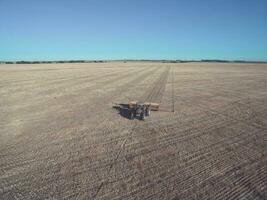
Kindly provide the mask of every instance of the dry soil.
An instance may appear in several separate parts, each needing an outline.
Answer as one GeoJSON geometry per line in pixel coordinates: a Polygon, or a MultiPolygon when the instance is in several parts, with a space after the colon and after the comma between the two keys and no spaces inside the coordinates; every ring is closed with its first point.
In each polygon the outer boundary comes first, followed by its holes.
{"type": "Polygon", "coordinates": [[[109,62],[105,63],[66,64],[0,65],[0,199],[217,199],[266,199],[267,191],[267,64],[179,63],[174,64],[154,62],[109,62]],[[161,111],[152,113],[145,121],[127,119],[127,110],[118,104],[126,104],[131,100],[159,102],[161,106],[161,111]]]}

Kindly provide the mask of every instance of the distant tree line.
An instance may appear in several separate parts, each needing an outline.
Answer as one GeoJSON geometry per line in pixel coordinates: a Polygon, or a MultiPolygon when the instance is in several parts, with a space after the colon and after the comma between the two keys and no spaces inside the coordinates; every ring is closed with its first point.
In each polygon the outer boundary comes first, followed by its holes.
{"type": "MultiPolygon", "coordinates": [[[[210,59],[194,60],[144,60],[146,59],[138,60],[130,60],[124,59],[126,60],[112,60],[114,61],[133,62],[152,62],[171,63],[180,63],[199,62],[207,62],[226,63],[267,63],[267,62],[261,61],[250,61],[236,60],[232,61],[226,60],[210,59]]],[[[44,64],[63,63],[103,63],[108,62],[110,61],[102,60],[62,60],[60,61],[0,61],[0,64],[44,64]]]]}
{"type": "Polygon", "coordinates": [[[83,60],[67,60],[65,61],[0,61],[0,64],[44,64],[61,63],[103,63],[108,61],[98,60],[91,61],[83,60]]]}

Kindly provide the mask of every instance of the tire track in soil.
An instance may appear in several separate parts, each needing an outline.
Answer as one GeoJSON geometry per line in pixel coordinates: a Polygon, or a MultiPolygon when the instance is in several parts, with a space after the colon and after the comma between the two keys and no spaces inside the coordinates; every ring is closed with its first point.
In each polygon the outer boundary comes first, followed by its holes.
{"type": "MultiPolygon", "coordinates": [[[[245,119],[238,119],[234,118],[234,121],[237,121],[241,122],[245,119]]],[[[216,112],[216,116],[217,115],[223,114],[221,113],[216,112]]],[[[213,112],[210,110],[208,111],[214,113],[214,110],[213,112]]],[[[202,109],[205,109],[205,107],[202,107],[202,109]]],[[[206,153],[209,155],[209,152],[206,153]]],[[[203,172],[204,174],[205,169],[203,172]]],[[[229,117],[228,115],[227,117],[229,117]]],[[[241,136],[240,134],[239,136],[241,136]]],[[[201,171],[200,173],[202,173],[201,171]]],[[[224,116],[225,116],[225,115],[224,114],[224,116]]],[[[243,123],[244,123],[244,122],[243,121],[243,123]]],[[[226,153],[226,155],[227,155],[227,154],[226,153]]]]}
{"type": "MultiPolygon", "coordinates": [[[[128,197],[132,195],[133,194],[135,194],[144,189],[150,187],[149,184],[143,187],[133,191],[125,196],[124,195],[125,199],[128,195],[128,197]]],[[[129,173],[129,175],[125,177],[121,177],[118,181],[117,179],[116,182],[121,180],[124,179],[129,179],[130,176],[136,176],[133,174],[129,173]]],[[[166,177],[164,178],[167,179],[172,178],[175,174],[174,172],[174,174],[170,174],[166,177]]],[[[222,146],[224,145],[222,143],[221,145],[216,147],[219,151],[221,147],[219,146],[223,145],[222,146]]],[[[188,159],[193,161],[196,159],[195,156],[193,156],[195,157],[188,159]]],[[[183,165],[187,166],[189,165],[188,161],[187,163],[183,163],[183,165]]],[[[202,153],[199,152],[198,155],[198,157],[201,157],[202,153]]],[[[208,152],[202,152],[208,155],[210,155],[210,153],[208,152]]],[[[160,174],[156,177],[159,178],[163,176],[160,174]]],[[[205,169],[202,173],[201,170],[198,174],[204,173],[205,171],[205,169]]],[[[164,167],[162,167],[160,171],[164,171],[164,167]]],[[[227,155],[227,152],[226,152],[223,154],[227,155]]],[[[198,162],[199,160],[199,162],[202,160],[197,159],[198,162]]],[[[216,157],[212,158],[210,159],[215,159],[216,157]]],[[[212,164],[215,165],[219,163],[217,163],[212,164]]],[[[186,167],[185,169],[182,170],[185,171],[186,171],[186,167]]],[[[224,155],[222,154],[221,152],[220,155],[224,155]]],[[[195,165],[198,165],[196,162],[195,165]]],[[[187,159],[185,159],[185,160],[189,160],[187,159]]],[[[205,161],[206,160],[202,161],[205,162],[205,161]]],[[[234,142],[233,144],[235,145],[234,142]]],[[[177,171],[176,169],[175,172],[177,171]]],[[[240,141],[242,141],[241,139],[240,141]]],[[[214,148],[213,150],[215,150],[214,148]]],[[[168,162],[167,160],[166,162],[168,162]]],[[[220,162],[222,162],[221,160],[220,162]]],[[[156,167],[158,167],[157,165],[156,167]]],[[[113,180],[112,182],[114,182],[113,180]]]]}
{"type": "MultiPolygon", "coordinates": [[[[117,77],[126,77],[135,71],[137,73],[139,73],[145,70],[146,68],[141,67],[133,70],[124,71],[120,73],[117,72],[119,71],[114,72],[110,72],[102,74],[100,72],[96,74],[93,74],[84,76],[76,77],[76,79],[72,77],[73,78],[66,78],[61,81],[55,85],[57,87],[53,88],[48,88],[52,85],[54,85],[54,83],[46,84],[44,88],[43,88],[39,91],[37,91],[37,95],[52,95],[57,94],[58,91],[61,91],[67,88],[67,89],[72,91],[72,88],[76,89],[75,88],[80,85],[84,85],[84,83],[91,82],[92,82],[103,79],[107,77],[112,77],[111,81],[107,80],[103,82],[98,83],[98,82],[94,85],[88,87],[90,88],[94,87],[98,87],[98,85],[103,85],[115,82],[121,79],[117,77]]],[[[9,92],[20,92],[21,88],[11,88],[10,87],[9,92]]],[[[29,86],[32,87],[32,83],[30,83],[29,86]]],[[[87,87],[83,88],[87,90],[87,87]]],[[[87,73],[89,72],[84,72],[87,73]]]]}
{"type": "MultiPolygon", "coordinates": [[[[143,80],[144,80],[144,78],[148,76],[148,75],[152,73],[152,72],[150,69],[148,72],[137,78],[127,84],[128,85],[132,85],[132,83],[137,81],[137,83],[140,79],[140,81],[143,80]]],[[[126,141],[125,139],[125,142],[122,143],[122,147],[120,148],[122,152],[123,149],[124,144],[125,146],[126,141]]],[[[113,168],[112,164],[109,170],[109,171],[113,168]]],[[[117,158],[120,154],[120,152],[119,152],[117,157],[114,159],[118,159],[117,158]]],[[[32,160],[31,161],[35,162],[38,160],[32,160]]],[[[127,88],[127,86],[123,86],[126,88],[127,88]]],[[[154,72],[155,72],[154,68],[153,71],[154,72]]],[[[49,158],[49,157],[50,156],[46,157],[49,158]]],[[[133,128],[132,131],[134,130],[133,128]]]]}
{"type": "MultiPolygon", "coordinates": [[[[160,68],[155,68],[157,69],[148,70],[144,70],[147,72],[143,74],[142,74],[136,78],[125,85],[114,93],[113,96],[116,96],[118,91],[120,91],[121,94],[121,91],[125,91],[126,87],[128,90],[129,86],[132,86],[134,82],[135,83],[141,81],[143,81],[147,76],[148,78],[148,75],[152,74],[160,68]]],[[[26,159],[31,161],[28,162],[24,161],[24,165],[27,164],[31,163],[32,164],[38,162],[40,162],[40,160],[49,160],[49,156],[50,158],[49,154],[48,156],[44,158],[43,156],[41,159],[26,159]]],[[[16,165],[9,165],[8,168],[13,167],[19,166],[15,164],[16,165]]],[[[135,88],[133,87],[129,87],[133,89],[135,88]]],[[[14,162],[18,164],[20,162],[14,162]]],[[[45,146],[46,146],[46,144],[42,144],[45,146]]],[[[38,146],[38,150],[39,148],[39,146],[37,145],[35,146],[38,146]]],[[[33,148],[32,153],[34,150],[33,148]]],[[[17,143],[16,146],[18,145],[17,143]]],[[[21,161],[20,164],[21,166],[21,161]]],[[[7,167],[6,165],[5,168],[7,167]]],[[[138,84],[137,85],[138,87],[138,84]]]]}
{"type": "MultiPolygon", "coordinates": [[[[174,194],[175,196],[179,196],[179,198],[195,199],[194,197],[196,194],[201,195],[201,199],[210,199],[212,194],[212,199],[243,199],[240,195],[246,195],[251,191],[255,192],[257,197],[261,197],[265,195],[261,193],[254,187],[264,183],[266,175],[266,170],[264,171],[266,165],[263,164],[265,161],[266,164],[266,158],[261,157],[259,158],[254,158],[245,162],[239,164],[232,168],[227,168],[219,174],[206,179],[199,184],[197,184],[195,188],[191,188],[179,193],[174,194]],[[255,180],[254,184],[251,189],[251,181],[255,180]],[[264,165],[257,167],[252,167],[255,165],[262,164],[264,165]],[[234,193],[239,193],[240,196],[236,197],[234,193]],[[257,173],[254,174],[250,172],[251,169],[257,173]],[[242,186],[243,190],[238,187],[242,186]],[[240,186],[240,181],[243,182],[240,186]],[[244,186],[248,188],[244,189],[244,186]]],[[[264,198],[258,198],[261,199],[266,199],[264,198]]]]}
{"type": "MultiPolygon", "coordinates": [[[[235,119],[235,121],[242,122],[242,119],[235,119]]],[[[216,113],[217,115],[219,114],[217,113],[216,113]]],[[[240,134],[239,136],[241,136],[240,134]]],[[[231,119],[230,120],[231,122],[231,119]]],[[[227,120],[226,119],[226,121],[227,121],[227,120]]],[[[229,120],[228,121],[229,123],[229,120]]],[[[243,121],[243,123],[244,123],[244,122],[243,121]]],[[[262,130],[263,130],[263,129],[262,128],[262,130]]],[[[142,153],[141,152],[141,154],[142,154],[142,153]]]]}
{"type": "MultiPolygon", "coordinates": [[[[227,119],[229,120],[224,120],[221,122],[227,123],[231,122],[235,123],[239,122],[244,124],[245,126],[247,123],[245,118],[241,119],[234,118],[232,118],[229,116],[222,115],[221,117],[222,117],[226,119],[227,119]]],[[[178,125],[172,127],[172,125],[165,127],[167,126],[162,127],[161,128],[159,124],[158,123],[157,130],[157,131],[162,132],[163,132],[167,129],[168,129],[168,133],[170,133],[170,131],[172,131],[176,128],[180,126],[178,125]]],[[[208,119],[202,116],[203,119],[200,121],[198,121],[198,123],[202,123],[206,121],[208,119]]],[[[250,125],[256,128],[262,128],[262,130],[267,130],[262,126],[258,126],[250,125]]],[[[218,116],[220,116],[220,113],[212,113],[211,111],[213,117],[218,116]]],[[[172,134],[168,134],[168,137],[171,137],[172,135],[172,134]]],[[[181,130],[183,130],[183,127],[180,127],[181,130]]],[[[192,122],[196,121],[197,120],[192,120],[192,122]]],[[[165,139],[167,139],[166,137],[165,139]]],[[[147,131],[146,132],[147,134],[147,131]]]]}
{"type": "MultiPolygon", "coordinates": [[[[136,85],[137,88],[138,84],[135,83],[143,80],[147,77],[155,72],[161,68],[157,67],[155,70],[154,67],[151,71],[151,69],[143,69],[140,71],[138,72],[145,72],[145,73],[138,76],[124,85],[118,89],[112,92],[112,94],[109,93],[108,96],[109,94],[108,98],[105,98],[101,97],[101,99],[96,99],[96,102],[99,104],[105,104],[109,102],[113,97],[115,97],[120,94],[121,95],[123,91],[129,90],[129,88],[134,89],[133,85],[136,85]]],[[[6,150],[16,148],[17,145],[20,145],[16,143],[17,144],[10,144],[9,147],[6,145],[2,148],[6,150]]],[[[102,115],[102,113],[100,111],[106,109],[104,108],[100,108],[98,113],[98,115],[102,115]]],[[[99,122],[98,125],[105,122],[105,120],[106,119],[102,118],[102,121],[99,122]]],[[[96,115],[91,115],[91,119],[93,117],[96,117],[96,115]]],[[[134,74],[137,72],[132,72],[129,74],[134,74]]],[[[95,105],[93,105],[92,108],[95,109],[95,105]]],[[[45,145],[42,140],[42,145],[46,146],[45,145]]],[[[37,148],[41,148],[40,146],[37,148]]],[[[92,131],[91,129],[90,131],[92,131]]],[[[44,141],[46,141],[45,139],[44,141]]],[[[2,149],[1,147],[0,149],[2,149]]]]}
{"type": "MultiPolygon", "coordinates": [[[[86,87],[83,89],[98,87],[98,85],[102,85],[105,86],[105,84],[113,83],[114,82],[121,79],[117,77],[124,77],[128,76],[132,73],[139,73],[145,70],[145,68],[138,68],[138,69],[127,71],[122,72],[121,74],[117,72],[110,72],[102,74],[93,74],[75,78],[71,78],[61,81],[61,83],[56,83],[55,88],[48,88],[52,85],[54,85],[54,83],[46,84],[44,89],[37,91],[37,95],[51,95],[49,96],[56,94],[60,91],[64,91],[64,89],[73,90],[72,88],[74,88],[74,89],[78,86],[83,85],[89,82],[93,82],[104,79],[108,77],[109,79],[102,82],[98,82],[93,85],[93,86],[86,87]]],[[[20,88],[14,88],[16,89],[12,89],[12,92],[20,91],[20,88]]]]}
{"type": "Polygon", "coordinates": [[[124,144],[124,146],[125,146],[125,145],[124,144]]]}
{"type": "MultiPolygon", "coordinates": [[[[124,144],[123,144],[124,146],[126,145],[124,144]]],[[[203,109],[204,109],[204,108],[203,107],[203,109]]],[[[205,109],[206,109],[206,108],[205,107],[205,109]]],[[[118,161],[118,158],[117,159],[118,161]]],[[[112,167],[113,167],[113,166],[112,165],[112,167]]]]}
{"type": "MultiPolygon", "coordinates": [[[[124,150],[127,140],[126,138],[122,143],[118,152],[116,155],[116,156],[113,161],[110,165],[108,169],[108,170],[107,174],[109,175],[111,171],[113,167],[116,163],[118,159],[121,154],[121,152],[124,150]]],[[[101,184],[97,187],[96,192],[92,197],[94,199],[95,199],[104,185],[108,183],[109,179],[109,176],[108,177],[106,180],[105,180],[101,182],[101,184]]],[[[128,135],[131,136],[132,136],[132,135],[137,124],[137,122],[135,122],[135,124],[132,128],[128,135]]]]}
{"type": "MultiPolygon", "coordinates": [[[[165,127],[160,127],[160,126],[156,129],[160,132],[166,132],[166,130],[167,128],[168,132],[173,130],[178,127],[182,128],[181,127],[181,126],[177,124],[177,125],[172,126],[172,125],[167,127],[163,126],[165,127]]],[[[123,137],[115,138],[116,139],[108,142],[109,143],[116,143],[120,141],[122,141],[128,136],[121,136],[123,137]]],[[[163,134],[163,136],[164,142],[166,139],[171,140],[175,139],[173,138],[171,138],[171,135],[173,134],[168,134],[168,136],[166,137],[165,138],[163,134]],[[168,139],[169,136],[170,138],[171,139],[168,139]]],[[[203,116],[200,116],[200,118],[203,118],[202,123],[208,119],[204,119],[203,116]]],[[[149,141],[144,141],[144,143],[148,142],[149,144],[149,141]]],[[[143,130],[146,132],[150,130],[148,128],[147,131],[143,130]]],[[[228,123],[229,121],[230,120],[226,121],[228,123]]],[[[184,130],[183,128],[180,130],[184,130]]],[[[195,121],[194,119],[192,122],[195,121]]],[[[139,127],[140,129],[142,128],[140,127],[139,127]]],[[[146,133],[149,134],[149,133],[150,132],[146,133]]],[[[140,134],[137,135],[140,136],[140,134]]],[[[189,137],[189,135],[186,136],[189,137]]],[[[117,131],[119,131],[118,129],[117,131]]],[[[99,134],[98,132],[97,134],[99,134]]]]}
{"type": "MultiPolygon", "coordinates": [[[[151,102],[153,101],[161,103],[160,102],[164,93],[166,84],[168,77],[170,69],[170,67],[167,67],[156,82],[154,84],[150,90],[150,91],[148,94],[147,92],[140,98],[141,100],[145,99],[145,101],[149,102],[151,102]]],[[[121,147],[113,162],[110,165],[108,172],[109,175],[110,173],[110,172],[113,167],[117,161],[122,151],[123,151],[128,140],[132,135],[132,134],[137,126],[137,122],[136,121],[134,125],[132,128],[126,138],[122,143],[121,147]]],[[[94,199],[97,197],[100,191],[105,184],[108,183],[109,177],[106,180],[102,181],[98,188],[96,189],[96,193],[91,197],[94,199]]]]}
{"type": "MultiPolygon", "coordinates": [[[[239,175],[241,177],[232,177],[237,180],[235,180],[231,182],[234,186],[231,188],[222,188],[225,189],[219,193],[221,194],[217,195],[216,194],[216,199],[243,199],[245,195],[247,195],[252,192],[254,194],[253,198],[254,200],[257,196],[259,200],[260,199],[265,199],[261,193],[260,193],[256,187],[261,184],[266,184],[267,171],[265,167],[262,166],[260,169],[257,169],[257,173],[250,175],[245,174],[247,173],[241,173],[243,174],[239,175]]],[[[265,165],[266,167],[266,162],[265,165]]]]}
{"type": "MultiPolygon", "coordinates": [[[[167,127],[164,126],[164,127],[159,126],[157,129],[159,132],[166,132],[166,129],[169,131],[167,132],[175,130],[178,126],[179,128],[180,126],[181,130],[187,131],[189,130],[184,130],[181,126],[181,125],[176,124],[175,126],[171,125],[167,127]]],[[[116,137],[115,140],[112,140],[107,143],[115,143],[121,141],[122,141],[128,136],[119,136],[121,137],[116,137]]],[[[168,134],[168,135],[166,138],[163,134],[164,140],[172,140],[175,138],[171,138],[172,134],[168,134]]],[[[202,123],[206,121],[207,119],[205,117],[201,116],[198,118],[203,118],[201,122],[200,120],[198,123],[202,123]]],[[[148,134],[150,134],[146,132],[149,131],[149,127],[146,131],[145,129],[143,131],[147,133],[148,134]]],[[[229,121],[225,121],[224,124],[229,122],[232,120],[227,120],[229,121]]],[[[240,118],[239,120],[235,120],[235,122],[241,121],[240,118]]],[[[149,122],[149,124],[154,123],[156,123],[153,121],[151,122],[149,122]]],[[[149,141],[144,141],[144,143],[148,142],[149,144],[149,141]]],[[[137,127],[141,129],[141,126],[139,126],[137,127]]],[[[196,120],[192,120],[191,122],[192,122],[196,120]]],[[[157,121],[156,122],[160,122],[159,120],[157,121]]],[[[114,131],[118,131],[120,130],[116,130],[114,131]]],[[[137,135],[141,136],[140,134],[137,135]]],[[[100,134],[98,133],[97,133],[98,135],[100,134]]],[[[188,134],[187,136],[189,136],[188,134]]]]}
{"type": "MultiPolygon", "coordinates": [[[[124,141],[125,139],[129,139],[129,136],[128,135],[126,136],[119,137],[119,139],[115,138],[116,139],[108,142],[107,141],[107,145],[109,143],[117,143],[121,141],[124,141]]],[[[173,127],[168,127],[171,128],[172,130],[175,129],[175,127],[179,127],[179,125],[177,125],[173,127]]],[[[101,156],[98,160],[103,160],[103,159],[101,156]]],[[[144,131],[140,128],[139,126],[139,131],[144,131]]],[[[76,138],[75,139],[75,143],[76,143],[78,142],[76,138]]],[[[97,169],[97,166],[94,166],[96,167],[91,169],[97,169]]],[[[96,143],[96,145],[101,144],[103,143],[96,143]]],[[[54,143],[52,143],[58,145],[58,142],[54,143]]],[[[138,129],[138,126],[136,126],[136,129],[138,129]]],[[[139,132],[138,135],[139,136],[140,136],[139,132]]],[[[95,165],[91,165],[91,167],[93,166],[95,165]]],[[[97,163],[99,161],[95,162],[97,163]]],[[[166,131],[165,128],[164,130],[166,131]]],[[[114,132],[113,129],[112,131],[114,132]]],[[[148,142],[150,141],[145,141],[148,142]]],[[[117,131],[119,131],[118,129],[117,131]]]]}
{"type": "MultiPolygon", "coordinates": [[[[234,138],[238,139],[238,137],[242,136],[242,134],[244,134],[244,133],[240,134],[238,136],[234,136],[234,138]]],[[[192,155],[186,155],[192,157],[192,155]]],[[[227,140],[222,140],[226,142],[227,140]]],[[[209,131],[210,133],[212,130],[209,131]]],[[[188,138],[189,140],[190,138],[188,138]]],[[[193,157],[195,157],[194,155],[193,157]]],[[[182,142],[180,141],[180,142],[182,142]]],[[[229,137],[229,136],[228,136],[229,137]]],[[[229,138],[228,138],[229,139],[229,138]]],[[[233,138],[232,138],[233,139],[233,138]]],[[[223,144],[222,144],[223,145],[223,144]]],[[[222,147],[223,147],[223,146],[222,147]]],[[[164,149],[164,148],[163,148],[164,149]]],[[[206,149],[206,148],[205,148],[206,149]]],[[[156,149],[155,149],[156,150],[156,149]]]]}
{"type": "Polygon", "coordinates": [[[143,96],[140,99],[140,101],[145,102],[153,102],[160,103],[164,93],[165,89],[169,74],[171,68],[169,65],[164,71],[156,82],[152,86],[149,91],[150,92],[145,92],[143,96]]]}
{"type": "MultiPolygon", "coordinates": [[[[119,136],[121,137],[117,137],[106,143],[117,143],[117,142],[125,140],[128,137],[126,136],[119,136]]],[[[77,141],[82,139],[82,136],[74,138],[72,138],[64,140],[66,142],[71,140],[75,140],[76,143],[77,141]]],[[[128,127],[128,124],[127,126],[113,130],[113,132],[116,131],[114,132],[122,131],[124,129],[128,127]]],[[[53,141],[49,144],[54,145],[61,145],[59,144],[63,141],[53,141]]],[[[20,165],[23,164],[25,165],[28,164],[32,163],[32,160],[28,161],[24,161],[22,164],[20,161],[20,165]]],[[[143,126],[144,125],[146,124],[146,125],[150,124],[155,123],[155,121],[150,121],[152,122],[144,122],[143,126]]],[[[19,166],[17,165],[9,165],[8,168],[19,166]]],[[[7,154],[2,154],[0,157],[4,158],[3,157],[7,156],[7,154]]],[[[171,127],[168,128],[175,129],[175,127],[179,127],[179,125],[175,125],[177,126],[171,127]]],[[[97,132],[96,134],[101,137],[101,132],[97,132]]],[[[92,143],[95,144],[107,144],[104,142],[100,143],[96,142],[98,143],[92,143]]],[[[160,119],[162,120],[157,120],[156,122],[161,122],[163,120],[164,122],[164,119],[160,119]]],[[[82,132],[87,132],[90,130],[85,130],[82,132]]],[[[141,125],[139,125],[137,127],[141,128],[141,125]]],[[[49,157],[50,156],[46,157],[49,158],[49,157]]],[[[147,130],[149,130],[148,128],[147,130]]],[[[37,159],[36,161],[38,161],[37,159]]],[[[15,163],[17,163],[16,161],[15,163]]]]}
{"type": "MultiPolygon", "coordinates": [[[[224,144],[220,142],[213,147],[207,152],[206,152],[202,150],[206,150],[209,148],[205,148],[200,151],[201,152],[195,151],[196,155],[192,157],[192,156],[187,155],[184,159],[185,162],[181,163],[179,167],[182,171],[180,170],[181,173],[183,171],[190,170],[190,162],[195,165],[197,170],[197,166],[201,164],[201,162],[205,162],[205,160],[200,159],[202,158],[209,158],[209,160],[213,160],[212,159],[216,160],[216,162],[210,164],[209,168],[211,168],[219,164],[220,162],[221,164],[225,161],[216,159],[216,156],[210,157],[212,155],[210,151],[220,150],[216,153],[222,156],[227,156],[227,155],[232,152],[225,151],[224,153],[224,149],[220,149],[224,146],[224,144]],[[182,168],[183,166],[187,168],[182,168]]],[[[162,180],[159,182],[163,182],[163,180],[168,180],[174,177],[177,173],[177,169],[171,169],[172,173],[168,174],[164,179],[160,178],[165,174],[164,171],[164,166],[157,171],[161,171],[164,173],[160,174],[159,174],[155,177],[154,178],[162,180]]],[[[124,196],[126,198],[135,194],[142,190],[150,188],[150,184],[146,184],[146,185],[124,196]]],[[[240,140],[236,136],[237,141],[234,142],[234,141],[229,144],[230,145],[236,145],[236,142],[240,143],[240,147],[243,147],[242,143],[247,140],[249,140],[248,138],[244,138],[240,140]]],[[[199,176],[204,173],[206,169],[198,169],[199,172],[195,175],[199,176]]],[[[167,158],[169,159],[165,160],[167,163],[170,159],[171,160],[176,158],[167,158]]],[[[124,177],[121,179],[129,179],[129,177],[127,176],[128,177],[124,177]]],[[[129,175],[129,176],[133,176],[138,173],[129,175]]],[[[155,194],[152,195],[155,195],[161,192],[160,191],[155,194]]],[[[191,181],[186,179],[185,179],[184,181],[191,181]]],[[[175,179],[171,181],[175,182],[175,179]]],[[[155,166],[153,168],[157,167],[159,166],[155,166]]],[[[240,136],[242,135],[241,133],[240,136]]]]}

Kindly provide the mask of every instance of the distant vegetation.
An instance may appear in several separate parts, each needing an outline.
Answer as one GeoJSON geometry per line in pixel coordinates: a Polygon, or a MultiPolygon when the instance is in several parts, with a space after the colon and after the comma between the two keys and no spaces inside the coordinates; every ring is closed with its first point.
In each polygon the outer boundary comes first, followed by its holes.
{"type": "Polygon", "coordinates": [[[127,62],[152,62],[171,63],[180,63],[199,62],[206,62],[229,63],[267,63],[266,61],[250,61],[236,60],[232,61],[228,60],[216,60],[218,59],[212,60],[207,59],[197,60],[146,60],[142,59],[144,60],[109,60],[111,61],[103,60],[75,60],[49,61],[0,61],[0,64],[46,64],[65,63],[104,63],[112,61],[122,61],[126,63],[127,62]]]}
{"type": "Polygon", "coordinates": [[[66,61],[0,61],[0,64],[47,64],[64,63],[103,63],[108,61],[96,60],[92,61],[82,60],[68,60],[66,61]]]}

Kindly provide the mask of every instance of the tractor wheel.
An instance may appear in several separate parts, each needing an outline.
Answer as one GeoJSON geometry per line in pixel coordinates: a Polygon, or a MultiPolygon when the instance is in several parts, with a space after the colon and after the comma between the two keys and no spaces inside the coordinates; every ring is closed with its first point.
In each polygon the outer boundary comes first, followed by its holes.
{"type": "Polygon", "coordinates": [[[133,120],[134,118],[134,112],[132,111],[130,111],[130,119],[133,120]]]}
{"type": "Polygon", "coordinates": [[[148,107],[146,110],[146,116],[150,116],[151,112],[150,108],[148,107]]]}
{"type": "Polygon", "coordinates": [[[145,120],[145,113],[143,111],[140,116],[141,121],[142,120],[145,120]]]}

